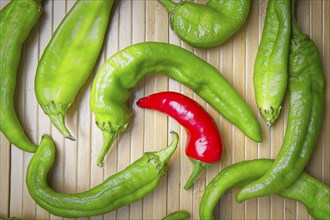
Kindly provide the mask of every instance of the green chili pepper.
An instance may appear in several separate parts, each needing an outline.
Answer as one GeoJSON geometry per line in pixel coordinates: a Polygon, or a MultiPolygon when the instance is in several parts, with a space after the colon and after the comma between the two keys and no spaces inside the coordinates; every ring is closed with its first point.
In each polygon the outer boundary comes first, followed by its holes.
{"type": "Polygon", "coordinates": [[[0,98],[0,131],[7,137],[9,141],[17,147],[25,151],[32,152],[36,152],[37,146],[31,142],[25,133],[16,115],[14,104],[14,96],[16,81],[17,71],[20,59],[23,44],[29,35],[32,29],[36,24],[43,11],[41,3],[40,5],[41,0],[28,0],[24,1],[20,0],[13,0],[0,11],[0,88],[1,93],[0,98]]]}
{"type": "Polygon", "coordinates": [[[269,0],[267,6],[266,15],[263,32],[254,67],[254,87],[256,99],[260,114],[267,122],[268,126],[272,125],[280,114],[282,102],[284,99],[287,88],[288,76],[288,61],[291,30],[290,0],[269,0]]]}
{"type": "Polygon", "coordinates": [[[178,136],[176,132],[171,132],[172,138],[172,142],[169,147],[157,152],[146,153],[139,159],[122,171],[115,174],[109,177],[103,182],[87,191],[74,194],[65,194],[56,192],[48,185],[47,181],[48,173],[54,163],[55,157],[55,148],[52,140],[48,136],[44,135],[37,151],[30,161],[27,172],[26,182],[30,194],[37,204],[51,213],[58,216],[74,218],[79,217],[85,217],[103,214],[112,211],[142,198],[158,186],[162,177],[167,172],[167,165],[169,160],[176,149],[178,142],[178,136]]]}
{"type": "Polygon", "coordinates": [[[189,214],[188,212],[184,211],[177,211],[168,215],[161,219],[164,220],[183,220],[188,219],[190,215],[189,214]]]}
{"type": "Polygon", "coordinates": [[[35,79],[35,91],[37,99],[43,110],[50,118],[55,127],[67,138],[74,139],[64,124],[65,113],[73,102],[79,90],[87,79],[92,71],[102,47],[109,20],[110,13],[114,0],[102,1],[91,1],[77,0],[72,8],[63,20],[52,37],[43,54],[39,63],[35,79]]]}
{"type": "MultiPolygon", "coordinates": [[[[256,159],[258,160],[245,161],[233,164],[223,170],[207,185],[200,203],[200,219],[204,220],[209,219],[214,219],[213,214],[213,210],[224,192],[231,188],[240,188],[264,175],[273,164],[273,160],[265,159],[256,159]]],[[[280,196],[285,198],[299,201],[305,205],[310,215],[317,219],[330,219],[330,188],[321,182],[304,172],[298,177],[294,183],[284,190],[277,193],[280,196]]]]}
{"type": "Polygon", "coordinates": [[[103,131],[104,143],[97,161],[98,165],[102,166],[103,160],[117,134],[125,130],[128,124],[128,121],[132,114],[132,110],[127,104],[131,91],[145,75],[152,73],[162,73],[173,79],[182,83],[191,89],[211,105],[219,112],[244,132],[247,136],[256,141],[261,142],[262,138],[259,124],[249,107],[247,105],[226,79],[215,68],[185,49],[165,43],[147,42],[130,46],[114,55],[104,63],[97,74],[92,86],[90,102],[91,108],[96,117],[96,122],[99,128],[103,131]]]}
{"type": "Polygon", "coordinates": [[[248,16],[250,8],[250,0],[210,0],[205,4],[199,4],[189,1],[182,1],[179,3],[175,3],[170,0],[159,0],[164,6],[169,13],[170,19],[170,26],[180,38],[189,45],[197,47],[208,48],[216,46],[224,42],[228,39],[242,27],[248,16]]]}
{"type": "Polygon", "coordinates": [[[306,34],[302,33],[293,15],[292,18],[292,36],[290,45],[289,66],[289,79],[290,101],[290,106],[286,131],[284,138],[284,142],[276,159],[271,168],[259,179],[243,188],[238,195],[238,202],[246,199],[281,192],[294,182],[306,165],[312,153],[317,140],[321,125],[324,112],[325,102],[324,98],[325,94],[325,85],[322,66],[321,59],[318,49],[312,40],[306,34]]]}

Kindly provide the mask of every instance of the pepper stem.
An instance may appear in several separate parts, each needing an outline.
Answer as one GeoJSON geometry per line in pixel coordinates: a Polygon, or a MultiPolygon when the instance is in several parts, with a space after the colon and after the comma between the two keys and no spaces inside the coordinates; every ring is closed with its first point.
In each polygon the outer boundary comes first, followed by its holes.
{"type": "Polygon", "coordinates": [[[100,152],[97,159],[97,166],[102,167],[103,167],[104,163],[104,159],[106,155],[110,149],[112,145],[118,134],[117,132],[111,132],[103,131],[103,136],[104,142],[100,152]]]}
{"type": "Polygon", "coordinates": [[[162,150],[155,153],[159,158],[159,159],[165,163],[167,163],[175,151],[177,147],[179,139],[179,137],[177,133],[173,131],[169,132],[171,133],[172,141],[170,145],[166,148],[162,150]]]}
{"type": "Polygon", "coordinates": [[[188,190],[195,182],[202,171],[209,166],[209,164],[200,162],[200,161],[195,160],[191,159],[192,162],[194,166],[193,170],[189,178],[184,187],[184,189],[188,190]]]}
{"type": "Polygon", "coordinates": [[[165,7],[168,12],[170,12],[176,7],[177,3],[175,3],[170,0],[159,0],[164,7],[165,7]]]}
{"type": "Polygon", "coordinates": [[[64,116],[63,114],[50,114],[48,115],[52,123],[64,137],[69,139],[73,141],[75,141],[75,139],[70,133],[66,127],[65,125],[64,116]]]}

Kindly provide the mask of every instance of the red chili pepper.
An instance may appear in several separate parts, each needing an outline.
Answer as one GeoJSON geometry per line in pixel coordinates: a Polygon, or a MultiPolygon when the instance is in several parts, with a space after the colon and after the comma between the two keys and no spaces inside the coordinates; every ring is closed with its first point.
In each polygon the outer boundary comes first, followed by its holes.
{"type": "Polygon", "coordinates": [[[137,104],[139,107],[157,110],[166,114],[177,120],[181,125],[185,127],[188,136],[186,150],[186,155],[190,158],[194,165],[194,169],[184,188],[189,189],[195,181],[204,168],[220,160],[222,153],[222,143],[218,128],[211,116],[196,102],[188,97],[175,92],[159,92],[161,93],[156,93],[138,100],[137,104]]]}

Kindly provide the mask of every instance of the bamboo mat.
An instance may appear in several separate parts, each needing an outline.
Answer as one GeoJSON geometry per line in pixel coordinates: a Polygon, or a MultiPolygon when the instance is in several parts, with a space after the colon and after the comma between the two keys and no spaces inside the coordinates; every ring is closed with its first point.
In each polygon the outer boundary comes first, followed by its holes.
{"type": "MultiPolygon", "coordinates": [[[[95,116],[90,112],[89,101],[91,84],[98,69],[111,55],[128,46],[139,42],[148,41],[166,42],[180,46],[192,52],[217,68],[242,96],[257,116],[258,115],[252,82],[254,61],[262,31],[267,0],[253,0],[250,13],[246,24],[234,37],[221,46],[206,50],[193,48],[180,41],[169,27],[167,11],[155,0],[121,0],[113,8],[112,19],[101,55],[91,77],[81,90],[66,117],[67,125],[77,141],[65,140],[51,124],[37,103],[34,92],[34,78],[38,60],[56,28],[75,1],[70,0],[45,0],[44,6],[45,10],[43,15],[24,46],[16,89],[16,108],[22,124],[31,140],[38,144],[43,133],[50,134],[57,147],[56,163],[51,174],[51,185],[55,190],[65,193],[71,193],[84,191],[100,183],[109,176],[123,169],[140,157],[144,152],[162,149],[170,142],[169,131],[174,130],[180,134],[180,145],[170,162],[168,172],[157,189],[143,199],[103,216],[92,217],[89,219],[160,219],[168,213],[179,210],[189,210],[192,219],[199,219],[199,203],[207,183],[222,169],[236,162],[244,160],[260,158],[275,158],[281,146],[286,125],[288,109],[288,96],[285,102],[283,112],[275,125],[271,128],[267,128],[265,122],[258,116],[264,138],[263,143],[258,144],[245,137],[243,133],[222,117],[212,108],[190,90],[177,82],[160,75],[152,75],[144,78],[133,92],[132,105],[135,115],[131,121],[130,126],[116,141],[106,159],[106,163],[103,169],[96,166],[96,158],[102,144],[102,134],[95,124],[95,116]],[[177,122],[163,114],[149,110],[139,109],[135,103],[140,97],[164,90],[178,91],[196,100],[215,118],[223,139],[224,152],[221,162],[208,168],[191,190],[184,190],[183,186],[192,170],[192,164],[185,155],[186,132],[177,122]]],[[[29,219],[59,219],[35,204],[28,193],[25,183],[26,169],[32,155],[11,146],[5,137],[1,133],[0,162],[0,217],[14,216],[29,219]]],[[[229,190],[222,198],[216,208],[215,215],[219,219],[310,219],[305,207],[300,203],[273,196],[250,200],[240,204],[235,201],[236,190],[229,190]]],[[[303,31],[309,34],[320,50],[323,62],[326,81],[330,82],[330,0],[299,0],[297,9],[298,21],[303,31]]],[[[329,118],[330,90],[327,82],[326,93],[326,108],[323,126],[313,155],[306,169],[312,175],[330,185],[330,157],[329,138],[330,122],[329,118]]],[[[8,1],[0,0],[1,9],[8,1]]],[[[198,0],[202,4],[205,0],[198,0]]]]}

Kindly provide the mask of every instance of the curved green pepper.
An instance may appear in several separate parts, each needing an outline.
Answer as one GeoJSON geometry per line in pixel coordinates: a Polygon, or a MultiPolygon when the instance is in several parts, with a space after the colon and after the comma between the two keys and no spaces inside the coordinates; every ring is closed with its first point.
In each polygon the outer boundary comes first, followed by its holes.
{"type": "Polygon", "coordinates": [[[3,8],[0,13],[0,92],[0,129],[12,144],[25,151],[32,152],[36,152],[37,146],[31,142],[25,133],[16,115],[14,104],[14,96],[17,72],[23,44],[26,39],[29,35],[32,29],[36,24],[43,11],[41,1],[33,0],[28,0],[24,1],[18,0],[13,0],[3,8]]]}
{"type": "Polygon", "coordinates": [[[322,123],[325,105],[325,85],[320,54],[317,47],[314,43],[306,34],[302,33],[293,15],[292,18],[292,34],[290,46],[289,65],[289,79],[290,101],[290,106],[286,131],[283,144],[276,159],[271,168],[259,179],[243,188],[236,198],[240,201],[255,197],[268,195],[282,191],[292,184],[306,166],[315,146],[322,123]]]}
{"type": "Polygon", "coordinates": [[[114,0],[100,1],[91,1],[77,0],[74,5],[58,27],[51,40],[47,46],[39,62],[35,80],[35,92],[37,99],[43,110],[50,118],[52,122],[55,126],[66,138],[73,139],[64,122],[65,113],[72,103],[78,92],[91,73],[101,50],[103,43],[109,20],[110,13],[114,0]]]}
{"type": "Polygon", "coordinates": [[[178,211],[174,212],[168,215],[161,219],[164,220],[183,220],[188,219],[190,215],[189,214],[188,212],[184,211],[178,211]]]}
{"type": "Polygon", "coordinates": [[[189,45],[197,47],[208,48],[216,46],[226,41],[243,26],[248,16],[250,8],[250,0],[210,0],[205,4],[198,4],[188,1],[182,1],[179,3],[175,3],[170,0],[159,0],[164,6],[169,13],[170,19],[170,26],[180,38],[189,45]]]}
{"type": "Polygon", "coordinates": [[[253,76],[255,95],[259,111],[263,118],[267,121],[267,125],[270,126],[275,122],[281,111],[281,105],[284,99],[287,90],[288,74],[288,64],[289,50],[291,31],[291,23],[290,0],[269,0],[267,6],[266,15],[263,32],[254,67],[254,76],[253,76]]]}
{"type": "Polygon", "coordinates": [[[40,206],[52,214],[59,216],[72,218],[85,217],[104,214],[119,208],[142,198],[158,186],[162,177],[167,172],[167,165],[169,160],[176,149],[178,142],[178,136],[176,132],[171,132],[172,138],[172,142],[168,148],[155,152],[146,153],[139,159],[123,170],[109,177],[103,182],[87,191],[74,194],[65,194],[56,192],[48,185],[47,181],[48,173],[54,163],[55,157],[55,149],[53,141],[46,135],[44,135],[36,153],[32,158],[28,166],[26,181],[29,192],[31,196],[36,202],[40,206]]]}
{"type": "MultiPolygon", "coordinates": [[[[200,203],[200,219],[204,220],[209,219],[214,219],[213,214],[213,210],[224,192],[229,189],[234,188],[240,188],[250,183],[264,175],[273,164],[273,160],[265,159],[256,159],[258,160],[243,161],[227,167],[215,176],[211,182],[207,185],[200,203]]],[[[299,176],[294,183],[284,190],[277,193],[280,196],[285,198],[299,201],[305,205],[310,215],[317,219],[330,219],[330,188],[321,182],[304,172],[299,176]]]]}
{"type": "Polygon", "coordinates": [[[92,112],[95,114],[98,127],[103,131],[104,139],[104,143],[101,152],[97,161],[101,167],[104,157],[118,133],[124,131],[132,114],[132,110],[128,107],[127,103],[131,91],[145,75],[153,73],[162,73],[169,77],[182,83],[191,89],[211,105],[226,118],[243,131],[247,136],[256,141],[261,142],[262,138],[259,124],[251,110],[235,90],[228,82],[218,71],[218,70],[190,52],[177,46],[172,45],[165,43],[146,42],[130,46],[114,55],[103,64],[96,76],[92,86],[90,102],[92,112]]]}

